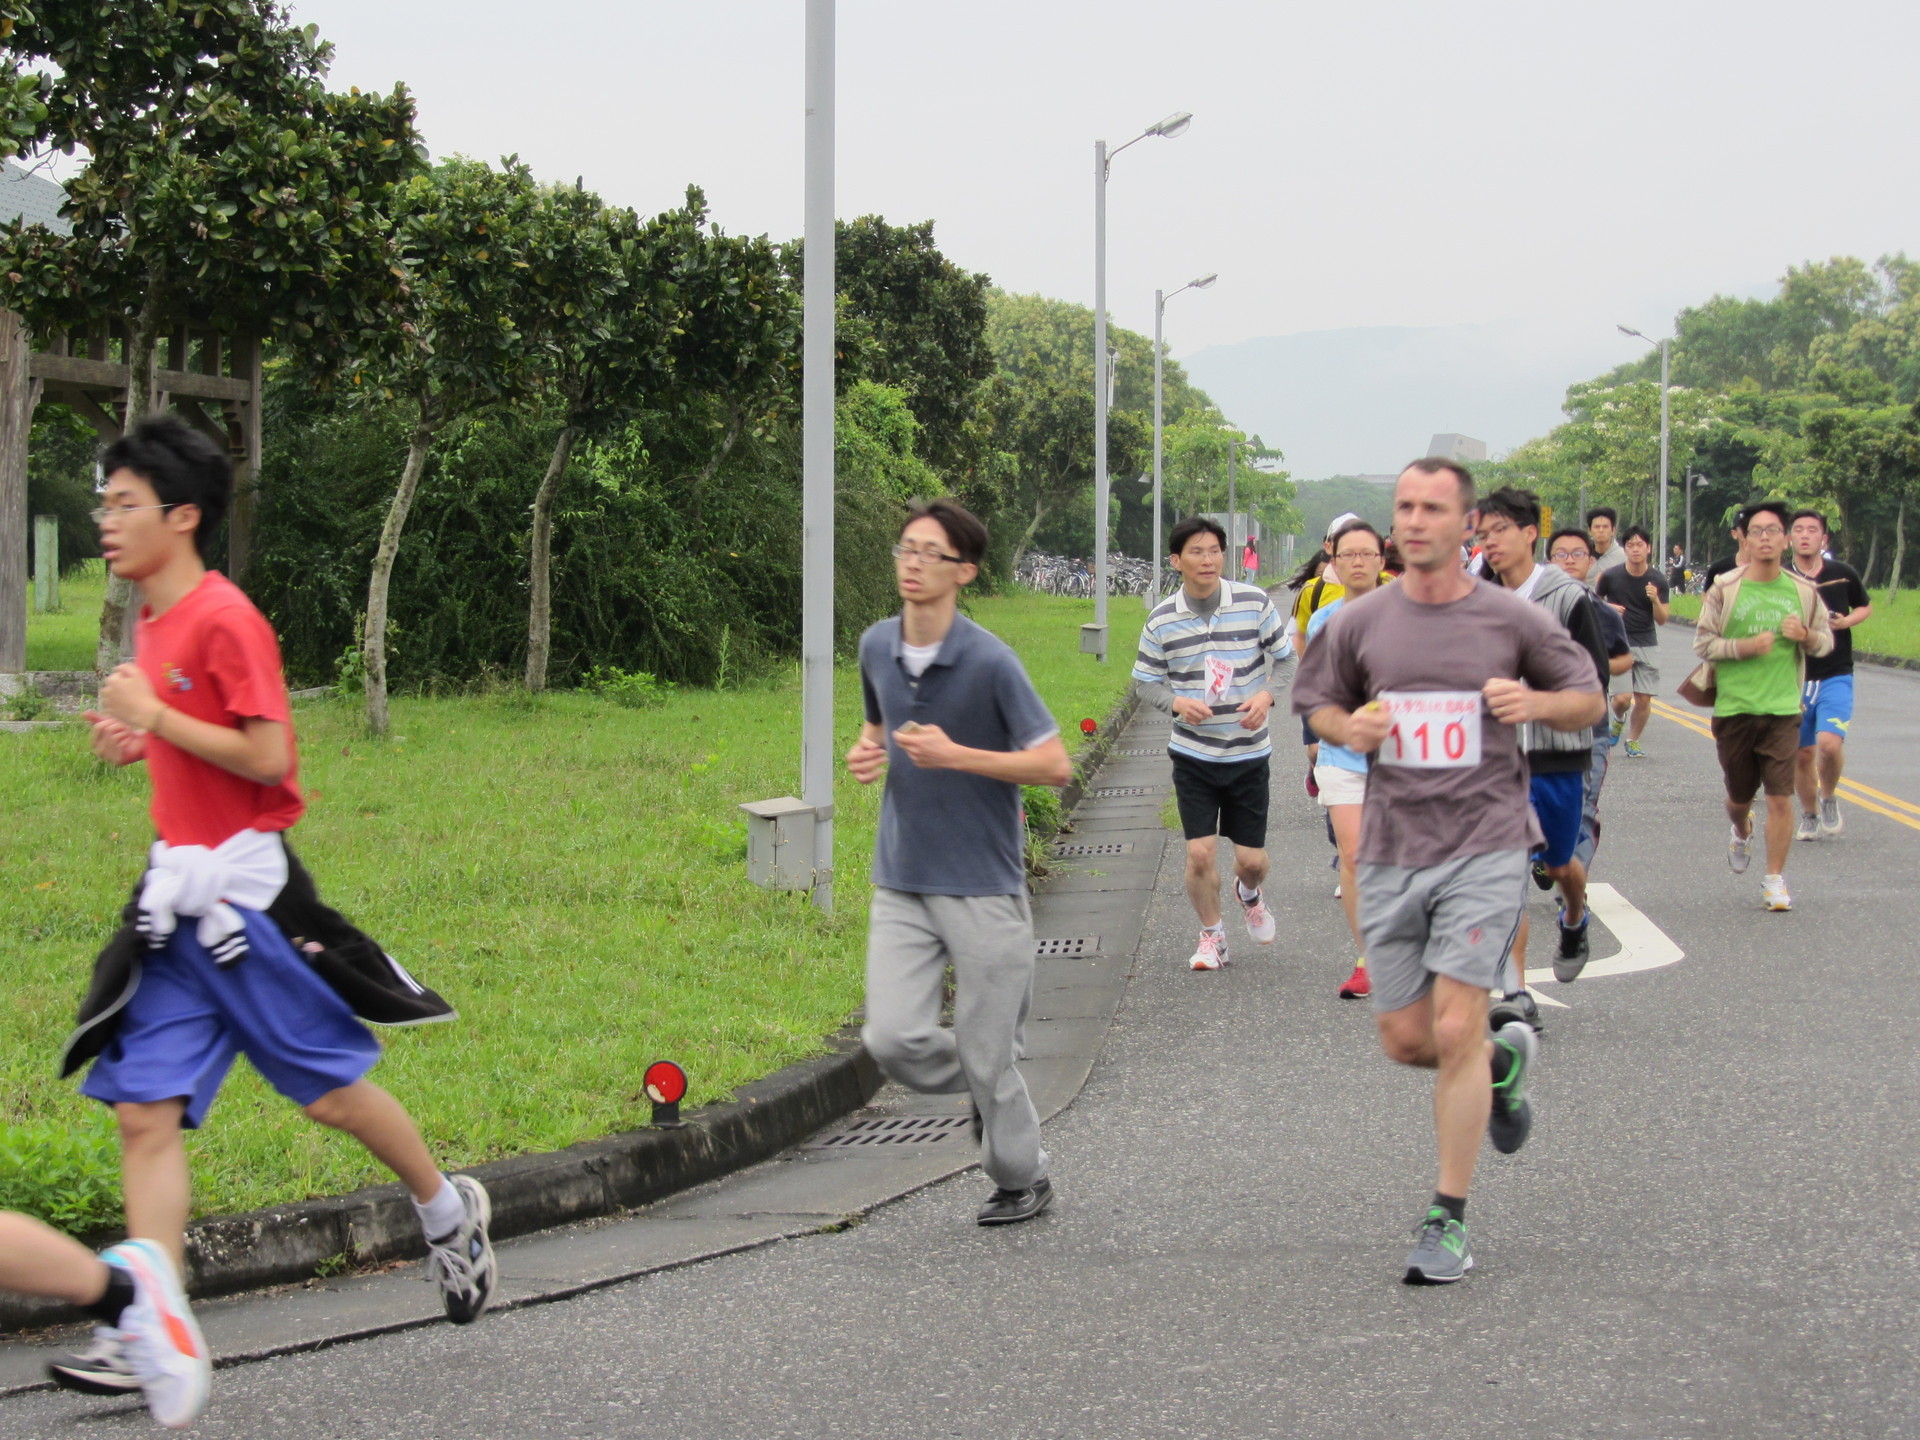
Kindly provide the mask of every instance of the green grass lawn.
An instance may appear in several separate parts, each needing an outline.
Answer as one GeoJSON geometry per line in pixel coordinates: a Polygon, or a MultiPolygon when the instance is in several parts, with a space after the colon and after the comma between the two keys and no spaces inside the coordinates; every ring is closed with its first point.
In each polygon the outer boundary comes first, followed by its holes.
{"type": "MultiPolygon", "coordinates": [[[[631,711],[583,694],[396,700],[391,742],[362,739],[356,707],[344,701],[303,705],[296,716],[309,812],[293,837],[326,896],[461,1009],[457,1023],[389,1033],[375,1078],[401,1096],[449,1166],[553,1147],[647,1123],[639,1076],[652,1059],[673,1058],[688,1070],[696,1104],[818,1051],[860,1002],[868,870],[880,792],[843,778],[837,790],[836,914],[821,916],[799,895],[761,891],[747,883],[742,803],[798,790],[798,683],[791,680],[754,689],[679,692],[657,708],[631,711]]],[[[67,1122],[99,1111],[53,1077],[54,1060],[96,952],[141,865],[148,785],[140,766],[111,772],[92,760],[78,729],[0,736],[0,791],[10,799],[0,899],[12,994],[0,1020],[0,1122],[67,1122]]],[[[203,1130],[191,1138],[199,1213],[223,1213],[358,1187],[388,1178],[350,1141],[309,1124],[240,1064],[203,1130]]],[[[971,613],[1017,649],[1075,749],[1082,716],[1104,717],[1125,689],[1139,600],[1115,600],[1112,624],[1123,642],[1105,667],[1077,653],[1079,623],[1091,618],[1091,602],[1018,595],[977,601],[971,613]]],[[[860,720],[858,676],[843,669],[836,694],[840,746],[851,745],[860,720]]]]}
{"type": "MultiPolygon", "coordinates": [[[[1871,589],[1873,615],[1852,630],[1855,650],[1903,658],[1920,658],[1920,594],[1905,589],[1896,596],[1884,589],[1871,589]]],[[[1698,618],[1700,596],[1675,596],[1672,602],[1672,614],[1689,620],[1698,618]]]]}
{"type": "Polygon", "coordinates": [[[105,596],[104,561],[93,560],[59,583],[60,609],[42,614],[29,610],[26,668],[31,671],[90,670],[94,667],[100,615],[105,596]]]}

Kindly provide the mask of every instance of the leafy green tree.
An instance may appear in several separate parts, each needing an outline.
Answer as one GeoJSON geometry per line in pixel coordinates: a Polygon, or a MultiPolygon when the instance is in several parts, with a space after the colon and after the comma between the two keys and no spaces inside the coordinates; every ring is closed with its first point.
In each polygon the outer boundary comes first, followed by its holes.
{"type": "MultiPolygon", "coordinates": [[[[1037,295],[1012,295],[996,290],[987,294],[987,341],[1000,371],[1015,376],[1039,373],[1092,391],[1093,312],[1089,307],[1037,295]]],[[[1153,359],[1151,338],[1109,323],[1109,342],[1117,351],[1112,411],[1131,411],[1152,419],[1153,359]]],[[[1179,361],[1163,359],[1163,416],[1166,424],[1177,423],[1191,414],[1218,413],[1212,401],[1190,381],[1179,361]]]]}

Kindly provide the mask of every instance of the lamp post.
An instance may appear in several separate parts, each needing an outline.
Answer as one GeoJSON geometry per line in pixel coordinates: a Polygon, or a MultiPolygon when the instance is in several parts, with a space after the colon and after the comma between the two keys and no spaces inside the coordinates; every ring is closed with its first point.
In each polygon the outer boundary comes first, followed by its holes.
{"type": "Polygon", "coordinates": [[[1208,273],[1167,294],[1156,289],[1155,296],[1153,429],[1153,532],[1152,581],[1148,609],[1159,600],[1161,589],[1162,542],[1163,346],[1163,320],[1166,301],[1189,289],[1208,289],[1217,282],[1218,273],[1208,273]]]}
{"type": "MultiPolygon", "coordinates": [[[[1669,474],[1669,338],[1663,337],[1658,342],[1661,358],[1661,411],[1658,524],[1659,541],[1656,553],[1664,557],[1668,547],[1668,496],[1669,474]]],[[[1638,330],[1618,324],[1617,329],[1623,334],[1643,340],[1650,344],[1656,343],[1638,330]]]]}
{"type": "Polygon", "coordinates": [[[1095,332],[1093,344],[1095,404],[1094,431],[1095,507],[1095,607],[1093,651],[1102,663],[1108,658],[1108,539],[1109,477],[1107,473],[1107,428],[1108,394],[1107,377],[1100,373],[1101,358],[1107,354],[1106,277],[1106,185],[1112,156],[1148,137],[1176,138],[1190,128],[1191,113],[1176,112],[1110,152],[1104,139],[1095,141],[1095,332]]]}
{"type": "Polygon", "coordinates": [[[803,605],[802,796],[815,813],[812,902],[823,911],[832,911],[834,740],[833,670],[835,398],[835,267],[834,176],[835,154],[835,0],[806,0],[804,273],[803,288],[803,605]]]}

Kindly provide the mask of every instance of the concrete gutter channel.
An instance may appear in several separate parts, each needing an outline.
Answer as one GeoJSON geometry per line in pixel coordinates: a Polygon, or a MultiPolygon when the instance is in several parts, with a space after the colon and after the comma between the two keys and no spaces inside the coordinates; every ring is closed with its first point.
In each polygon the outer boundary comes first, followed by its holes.
{"type": "MultiPolygon", "coordinates": [[[[633,1131],[547,1154],[512,1157],[474,1169],[492,1193],[502,1277],[497,1310],[553,1301],[645,1275],[788,1239],[842,1228],[861,1214],[975,1165],[964,1096],[922,1096],[886,1085],[850,1026],[832,1038],[832,1054],[788,1067],[688,1116],[686,1129],[633,1131]]],[[[1168,792],[1166,716],[1138,714],[1130,693],[1084,753],[1062,801],[1074,818],[1055,849],[1070,851],[1035,891],[1034,914],[1040,950],[1024,1071],[1043,1120],[1067,1107],[1087,1080],[1130,976],[1167,838],[1158,813],[1168,792]]],[[[199,1314],[218,1365],[242,1363],[443,1321],[437,1292],[426,1283],[418,1227],[401,1187],[391,1186],[197,1223],[190,1232],[197,1298],[199,1314]],[[331,1269],[369,1271],[314,1279],[331,1269]]],[[[74,1337],[44,1333],[0,1338],[0,1396],[41,1387],[45,1351],[74,1337]]],[[[0,1296],[0,1329],[65,1326],[75,1312],[49,1303],[0,1296]]],[[[963,1206],[955,1225],[971,1224],[971,1206],[963,1206]]]]}

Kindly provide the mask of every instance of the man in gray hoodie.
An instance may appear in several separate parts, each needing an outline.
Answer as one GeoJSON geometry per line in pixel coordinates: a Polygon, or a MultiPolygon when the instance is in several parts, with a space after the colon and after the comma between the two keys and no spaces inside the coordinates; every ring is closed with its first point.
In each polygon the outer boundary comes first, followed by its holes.
{"type": "MultiPolygon", "coordinates": [[[[1556,979],[1566,982],[1578,977],[1590,954],[1585,869],[1574,853],[1579,839],[1586,772],[1592,756],[1592,730],[1562,732],[1543,725],[1527,725],[1521,740],[1530,768],[1530,798],[1546,840],[1538,859],[1562,896],[1558,945],[1553,962],[1556,979]]],[[[1488,578],[1549,611],[1594,658],[1602,688],[1609,672],[1604,638],[1588,591],[1556,566],[1537,564],[1535,557],[1541,522],[1540,504],[1534,492],[1505,487],[1484,497],[1479,504],[1478,533],[1488,578]]],[[[1494,1008],[1498,1021],[1519,1017],[1538,1029],[1538,1006],[1524,984],[1528,923],[1523,914],[1512,953],[1516,972],[1511,990],[1494,1008]]]]}

